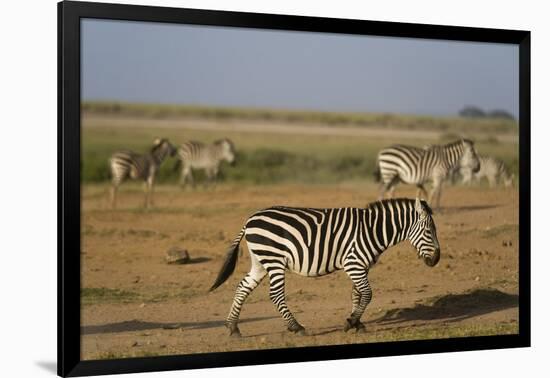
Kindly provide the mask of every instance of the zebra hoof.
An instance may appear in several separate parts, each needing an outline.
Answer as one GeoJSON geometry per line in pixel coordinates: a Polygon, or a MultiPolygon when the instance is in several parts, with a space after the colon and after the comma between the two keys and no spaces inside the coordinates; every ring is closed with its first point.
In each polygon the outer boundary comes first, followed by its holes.
{"type": "Polygon", "coordinates": [[[348,332],[351,329],[356,329],[356,332],[359,333],[365,332],[365,325],[358,320],[349,319],[348,317],[344,325],[344,332],[348,332]]]}
{"type": "Polygon", "coordinates": [[[229,330],[229,336],[233,338],[240,338],[241,336],[240,330],[236,324],[228,324],[227,327],[229,330]]]}
{"type": "Polygon", "coordinates": [[[305,328],[299,324],[297,323],[289,327],[288,328],[289,331],[297,335],[304,336],[306,335],[305,328]]]}
{"type": "Polygon", "coordinates": [[[366,328],[364,324],[358,321],[355,327],[356,329],[356,333],[366,333],[366,328]]]}
{"type": "Polygon", "coordinates": [[[354,325],[350,319],[346,319],[346,321],[344,325],[344,332],[348,332],[350,329],[354,328],[354,325]]]}

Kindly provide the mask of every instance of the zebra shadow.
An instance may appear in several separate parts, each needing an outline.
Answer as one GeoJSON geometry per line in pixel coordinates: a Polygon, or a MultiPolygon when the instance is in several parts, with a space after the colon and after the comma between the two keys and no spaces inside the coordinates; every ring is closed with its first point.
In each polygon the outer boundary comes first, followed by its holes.
{"type": "MultiPolygon", "coordinates": [[[[117,333],[139,331],[144,331],[156,329],[163,329],[172,330],[176,329],[195,330],[222,327],[225,325],[225,320],[221,320],[200,322],[169,322],[165,323],[157,322],[151,322],[136,320],[129,320],[120,322],[97,325],[81,326],[81,335],[88,335],[110,333],[117,333]]],[[[274,315],[267,317],[257,317],[239,320],[241,321],[238,323],[244,323],[274,319],[274,315]]]]}
{"type": "Polygon", "coordinates": [[[497,311],[518,307],[518,295],[505,293],[495,289],[478,289],[461,294],[449,294],[439,297],[429,304],[417,304],[413,307],[409,308],[400,308],[389,310],[382,316],[367,323],[395,324],[411,321],[425,320],[423,321],[436,320],[443,320],[447,322],[454,322],[473,317],[486,314],[497,311]]]}

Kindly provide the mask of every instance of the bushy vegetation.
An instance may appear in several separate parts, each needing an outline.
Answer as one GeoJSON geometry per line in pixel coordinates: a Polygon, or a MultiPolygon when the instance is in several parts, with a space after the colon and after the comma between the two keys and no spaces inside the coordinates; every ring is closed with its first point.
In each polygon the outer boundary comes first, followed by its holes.
{"type": "Polygon", "coordinates": [[[290,123],[295,123],[334,126],[346,126],[388,128],[408,130],[435,130],[443,132],[451,130],[455,132],[472,132],[517,133],[517,124],[515,120],[501,117],[499,112],[494,116],[485,113],[482,118],[448,117],[440,117],[379,113],[323,112],[319,111],[281,110],[253,108],[236,108],[159,104],[150,104],[98,101],[82,103],[82,113],[99,115],[143,117],[152,119],[183,118],[205,119],[221,121],[233,120],[290,123]]]}
{"type": "MultiPolygon", "coordinates": [[[[413,139],[402,140],[395,136],[388,137],[309,135],[253,132],[219,131],[164,128],[151,120],[151,127],[111,126],[108,120],[99,123],[94,119],[86,119],[84,123],[82,137],[81,182],[107,182],[109,178],[108,158],[117,149],[129,149],[138,152],[145,152],[149,150],[154,139],[159,136],[166,137],[176,145],[187,140],[198,140],[207,143],[222,137],[229,137],[236,144],[237,154],[235,167],[223,163],[219,180],[232,183],[269,184],[281,182],[330,183],[361,180],[372,181],[377,153],[381,148],[396,143],[402,143],[420,146],[437,143],[445,143],[459,139],[460,135],[454,132],[441,133],[439,140],[413,139]]],[[[518,152],[516,144],[501,142],[493,137],[484,137],[474,141],[479,152],[501,158],[517,176],[518,152]]],[[[158,178],[159,183],[178,183],[180,174],[179,170],[175,170],[176,158],[170,158],[162,165],[158,178]]],[[[192,173],[198,183],[205,177],[201,171],[192,173]]]]}

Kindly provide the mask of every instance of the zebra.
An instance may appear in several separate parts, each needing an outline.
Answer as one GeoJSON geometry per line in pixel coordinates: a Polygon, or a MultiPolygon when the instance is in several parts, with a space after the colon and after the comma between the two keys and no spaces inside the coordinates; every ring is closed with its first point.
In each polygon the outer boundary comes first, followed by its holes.
{"type": "Polygon", "coordinates": [[[166,139],[157,138],[154,142],[154,144],[149,153],[145,154],[138,154],[129,150],[118,151],[112,154],[109,160],[111,175],[111,185],[110,196],[112,209],[116,208],[116,198],[119,185],[127,178],[134,179],[141,179],[145,181],[146,188],[145,203],[145,208],[149,208],[151,204],[154,181],[160,166],[168,155],[174,156],[176,152],[175,147],[166,139]]]}
{"type": "Polygon", "coordinates": [[[483,155],[479,155],[480,165],[480,169],[477,173],[473,173],[471,170],[464,168],[460,168],[459,172],[462,177],[462,183],[468,185],[472,183],[472,179],[480,183],[482,178],[486,177],[491,188],[495,187],[498,182],[502,182],[506,188],[512,187],[515,175],[509,171],[505,164],[502,160],[489,156],[483,155]]]}
{"type": "Polygon", "coordinates": [[[353,282],[351,315],[345,320],[344,331],[354,329],[358,332],[363,332],[365,327],[360,320],[373,295],[368,279],[368,272],[385,250],[405,240],[409,240],[425,263],[432,268],[440,260],[440,248],[431,209],[426,202],[418,199],[388,199],[372,203],[365,208],[345,208],[323,209],[276,206],[259,211],[250,216],[230,247],[223,265],[210,291],[214,290],[227,280],[234,270],[237,262],[240,241],[245,236],[251,261],[251,269],[238,285],[226,323],[230,336],[241,336],[237,325],[241,309],[247,297],[260,283],[265,276],[269,276],[270,298],[286,323],[288,330],[294,333],[305,334],[305,329],[295,318],[288,308],[285,300],[284,283],[286,269],[307,277],[317,277],[343,269],[353,282]]]}
{"type": "Polygon", "coordinates": [[[468,168],[474,172],[478,172],[480,168],[480,162],[472,140],[463,139],[444,145],[431,145],[421,148],[404,145],[395,145],[382,149],[377,156],[377,164],[375,172],[376,181],[381,181],[379,199],[383,198],[388,190],[391,198],[396,186],[399,181],[417,186],[417,196],[423,195],[427,199],[428,194],[423,184],[430,180],[434,183],[428,202],[433,206],[433,200],[436,199],[435,209],[439,207],[440,203],[442,184],[456,166],[468,168]]]}
{"type": "Polygon", "coordinates": [[[207,145],[200,142],[190,141],[182,144],[178,149],[178,164],[182,166],[181,174],[180,185],[184,187],[189,180],[193,186],[194,184],[192,173],[192,169],[204,169],[208,180],[209,181],[215,180],[218,176],[220,163],[224,160],[231,164],[234,164],[235,158],[235,148],[233,143],[229,138],[224,138],[207,145]]]}

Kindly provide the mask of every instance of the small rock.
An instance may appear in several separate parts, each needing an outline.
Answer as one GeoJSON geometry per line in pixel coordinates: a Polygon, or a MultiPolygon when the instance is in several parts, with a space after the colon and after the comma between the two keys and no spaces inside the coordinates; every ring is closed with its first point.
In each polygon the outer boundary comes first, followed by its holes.
{"type": "Polygon", "coordinates": [[[139,283],[141,278],[140,276],[136,276],[134,280],[133,279],[133,283],[139,283]]]}
{"type": "Polygon", "coordinates": [[[475,281],[480,281],[480,276],[476,276],[475,279],[475,281]]]}
{"type": "Polygon", "coordinates": [[[171,247],[166,253],[165,259],[168,264],[185,264],[189,262],[190,261],[190,257],[188,252],[186,249],[182,249],[177,247],[171,247]]]}
{"type": "Polygon", "coordinates": [[[132,347],[136,347],[140,346],[139,342],[138,341],[134,341],[132,345],[132,347]]]}
{"type": "Polygon", "coordinates": [[[140,308],[144,308],[145,307],[145,303],[141,303],[139,306],[140,308]]]}

